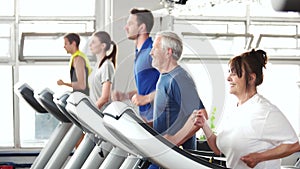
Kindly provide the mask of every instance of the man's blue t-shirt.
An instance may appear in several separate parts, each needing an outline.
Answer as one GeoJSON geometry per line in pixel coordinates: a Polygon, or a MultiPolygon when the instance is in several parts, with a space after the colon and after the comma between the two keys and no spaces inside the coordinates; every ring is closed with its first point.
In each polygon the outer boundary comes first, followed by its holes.
{"type": "MultiPolygon", "coordinates": [[[[156,89],[156,84],[159,77],[159,71],[152,67],[152,58],[150,55],[150,50],[151,52],[153,42],[151,37],[149,37],[144,43],[142,47],[139,51],[137,51],[135,60],[134,69],[135,80],[137,88],[138,94],[141,95],[146,95],[152,92],[156,89]]],[[[149,121],[153,119],[153,107],[152,103],[150,103],[143,106],[139,106],[139,111],[141,116],[145,117],[149,121]]]]}
{"type": "MultiPolygon", "coordinates": [[[[163,135],[166,134],[174,135],[182,128],[189,117],[194,110],[199,109],[203,109],[204,106],[200,98],[199,98],[197,90],[193,80],[190,76],[181,66],[178,66],[174,69],[168,73],[161,74],[159,79],[157,83],[154,107],[153,128],[159,133],[163,135]]],[[[196,149],[196,139],[195,135],[182,145],[184,149],[196,149]]]]}

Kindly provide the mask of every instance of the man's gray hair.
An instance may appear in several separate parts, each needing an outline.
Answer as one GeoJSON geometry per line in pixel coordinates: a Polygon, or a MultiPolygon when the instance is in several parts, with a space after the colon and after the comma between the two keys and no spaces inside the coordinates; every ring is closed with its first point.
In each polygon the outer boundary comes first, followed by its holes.
{"type": "Polygon", "coordinates": [[[157,32],[156,34],[157,38],[158,36],[161,37],[161,45],[164,50],[171,49],[173,53],[172,56],[175,60],[179,60],[181,56],[183,48],[183,44],[181,38],[175,33],[171,31],[160,31],[162,32],[157,32]]]}

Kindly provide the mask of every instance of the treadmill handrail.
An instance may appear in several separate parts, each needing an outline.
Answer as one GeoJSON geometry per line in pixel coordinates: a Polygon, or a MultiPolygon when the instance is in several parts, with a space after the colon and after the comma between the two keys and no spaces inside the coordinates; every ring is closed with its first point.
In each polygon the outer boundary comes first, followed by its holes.
{"type": "Polygon", "coordinates": [[[73,103],[69,102],[68,104],[71,104],[76,107],[82,102],[83,102],[88,105],[92,110],[93,108],[94,113],[95,111],[102,119],[104,117],[103,113],[92,104],[91,103],[89,99],[85,98],[81,99],[78,103],[73,103]]]}

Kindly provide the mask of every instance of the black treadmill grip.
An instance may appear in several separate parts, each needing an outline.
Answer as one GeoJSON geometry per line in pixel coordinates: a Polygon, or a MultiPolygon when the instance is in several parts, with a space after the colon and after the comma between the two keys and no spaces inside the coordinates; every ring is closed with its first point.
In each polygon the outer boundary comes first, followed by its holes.
{"type": "Polygon", "coordinates": [[[25,83],[19,87],[18,90],[22,96],[34,110],[40,113],[48,113],[48,111],[43,108],[35,98],[34,96],[34,92],[32,88],[26,83],[25,83]]]}
{"type": "Polygon", "coordinates": [[[63,122],[71,122],[59,109],[55,103],[54,104],[53,97],[53,92],[46,88],[46,89],[43,90],[38,94],[39,98],[38,98],[41,103],[44,107],[50,113],[56,118],[60,121],[63,122]]]}

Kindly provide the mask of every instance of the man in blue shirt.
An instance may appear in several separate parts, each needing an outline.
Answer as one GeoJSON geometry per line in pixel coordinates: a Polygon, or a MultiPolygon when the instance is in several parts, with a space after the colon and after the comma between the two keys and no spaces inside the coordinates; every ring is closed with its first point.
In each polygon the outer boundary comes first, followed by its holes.
{"type": "Polygon", "coordinates": [[[136,48],[136,52],[134,64],[134,73],[137,90],[131,91],[126,93],[114,92],[114,99],[118,100],[131,99],[132,103],[139,106],[139,111],[141,116],[146,120],[151,122],[153,117],[153,102],[155,94],[156,86],[157,81],[159,76],[159,72],[151,65],[152,61],[152,57],[150,55],[150,50],[151,52],[153,42],[151,36],[150,38],[150,33],[153,27],[154,22],[154,18],[150,10],[144,9],[138,9],[134,8],[130,10],[130,15],[125,26],[125,29],[128,39],[134,40],[136,48]]]}
{"type": "MultiPolygon", "coordinates": [[[[207,117],[207,113],[201,99],[199,98],[195,83],[190,75],[177,63],[181,56],[183,48],[182,42],[178,35],[172,32],[157,32],[155,40],[152,49],[150,53],[153,59],[152,61],[152,65],[161,73],[157,83],[156,92],[154,101],[153,128],[176,146],[181,146],[185,149],[196,150],[196,137],[195,133],[199,130],[199,126],[193,125],[194,116],[193,112],[196,110],[200,111],[207,117]]],[[[148,169],[157,169],[160,167],[155,164],[151,164],[148,169]]]]}
{"type": "Polygon", "coordinates": [[[161,72],[157,84],[157,88],[154,101],[153,127],[155,130],[177,146],[181,146],[185,149],[196,149],[196,140],[195,133],[199,128],[194,126],[190,126],[193,116],[192,114],[194,110],[201,110],[207,118],[207,113],[201,99],[199,98],[195,83],[189,73],[185,70],[177,63],[181,56],[183,47],[181,40],[176,33],[164,31],[166,32],[158,32],[157,34],[150,54],[153,58],[152,65],[161,72]]]}

